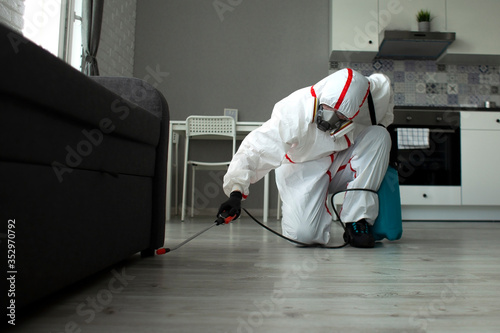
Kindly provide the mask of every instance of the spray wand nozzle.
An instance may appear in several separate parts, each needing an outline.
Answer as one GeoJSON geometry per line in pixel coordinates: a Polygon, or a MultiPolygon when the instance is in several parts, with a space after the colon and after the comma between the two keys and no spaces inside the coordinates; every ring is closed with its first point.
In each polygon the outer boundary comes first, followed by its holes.
{"type": "Polygon", "coordinates": [[[237,217],[237,215],[229,216],[228,212],[225,211],[219,215],[212,225],[194,235],[178,245],[172,248],[160,248],[156,250],[156,254],[161,255],[172,251],[177,249],[193,239],[217,225],[217,226],[223,224],[228,224],[229,223],[237,217]]]}
{"type": "Polygon", "coordinates": [[[229,223],[237,217],[237,214],[230,216],[227,211],[224,211],[224,212],[220,214],[214,223],[216,223],[216,225],[227,224],[229,223]]]}

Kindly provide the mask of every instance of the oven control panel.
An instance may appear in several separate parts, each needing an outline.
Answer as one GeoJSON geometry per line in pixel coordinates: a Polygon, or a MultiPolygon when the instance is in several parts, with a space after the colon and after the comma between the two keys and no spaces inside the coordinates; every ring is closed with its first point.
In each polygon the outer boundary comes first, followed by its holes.
{"type": "Polygon", "coordinates": [[[429,127],[434,127],[436,126],[448,128],[456,128],[460,127],[460,112],[456,111],[434,110],[421,110],[417,109],[411,110],[402,110],[394,109],[394,120],[392,126],[406,126],[429,127]]]}

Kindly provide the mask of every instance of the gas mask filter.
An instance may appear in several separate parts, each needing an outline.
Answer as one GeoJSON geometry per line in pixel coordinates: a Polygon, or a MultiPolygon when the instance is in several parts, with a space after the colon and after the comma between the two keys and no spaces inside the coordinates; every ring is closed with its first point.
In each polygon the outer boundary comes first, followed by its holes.
{"type": "Polygon", "coordinates": [[[340,119],[337,115],[335,111],[323,109],[324,108],[320,105],[317,111],[316,122],[318,129],[324,132],[336,133],[338,131],[346,125],[352,121],[348,119],[340,119]]]}

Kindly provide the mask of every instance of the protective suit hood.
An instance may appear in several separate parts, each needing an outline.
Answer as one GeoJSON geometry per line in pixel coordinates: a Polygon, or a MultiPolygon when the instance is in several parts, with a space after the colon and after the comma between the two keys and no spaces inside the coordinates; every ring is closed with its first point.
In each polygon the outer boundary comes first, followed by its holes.
{"type": "Polygon", "coordinates": [[[338,71],[328,76],[313,86],[315,92],[318,99],[318,104],[325,104],[337,110],[351,120],[357,116],[361,107],[364,103],[368,95],[369,89],[369,82],[367,78],[361,74],[349,68],[338,71]]]}

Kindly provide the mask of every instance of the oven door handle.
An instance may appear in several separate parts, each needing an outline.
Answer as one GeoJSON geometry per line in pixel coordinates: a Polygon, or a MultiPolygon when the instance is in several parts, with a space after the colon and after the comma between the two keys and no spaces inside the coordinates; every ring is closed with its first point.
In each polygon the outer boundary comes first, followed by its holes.
{"type": "MultiPolygon", "coordinates": [[[[455,133],[456,130],[454,129],[434,129],[430,128],[429,131],[430,132],[447,133],[455,133]]],[[[398,128],[394,128],[394,129],[397,133],[398,128]]],[[[414,128],[412,127],[404,127],[407,128],[414,128]]]]}

